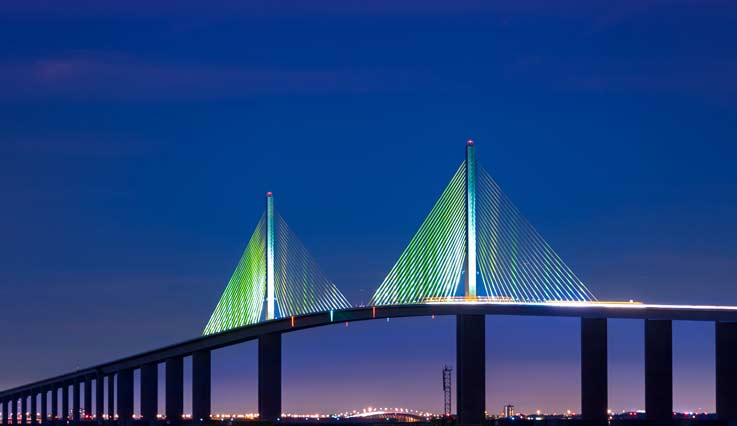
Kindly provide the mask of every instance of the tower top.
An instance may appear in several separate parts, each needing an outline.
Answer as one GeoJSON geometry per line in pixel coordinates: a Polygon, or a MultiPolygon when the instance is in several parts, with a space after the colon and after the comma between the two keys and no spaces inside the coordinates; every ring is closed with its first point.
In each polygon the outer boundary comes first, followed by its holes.
{"type": "Polygon", "coordinates": [[[270,191],[269,190],[266,194],[266,197],[272,197],[273,195],[274,194],[270,191]]]}
{"type": "Polygon", "coordinates": [[[472,139],[468,139],[466,142],[466,146],[472,146],[474,145],[474,141],[472,139]]]}

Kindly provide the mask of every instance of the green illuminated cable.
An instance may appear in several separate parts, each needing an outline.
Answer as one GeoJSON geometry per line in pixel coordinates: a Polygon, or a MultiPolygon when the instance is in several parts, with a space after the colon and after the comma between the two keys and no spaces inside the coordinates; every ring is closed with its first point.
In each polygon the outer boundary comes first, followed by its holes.
{"type": "Polygon", "coordinates": [[[217,333],[230,329],[260,322],[263,307],[263,303],[266,285],[266,258],[265,254],[266,246],[265,216],[262,216],[233,274],[230,279],[222,296],[204,330],[205,335],[217,333]]]}
{"type": "Polygon", "coordinates": [[[473,142],[468,142],[466,160],[460,167],[421,226],[371,299],[371,305],[403,304],[420,303],[430,298],[461,296],[473,298],[477,295],[524,303],[555,301],[591,301],[597,299],[519,211],[484,169],[476,165],[473,142]],[[485,295],[476,290],[472,279],[464,269],[474,270],[477,264],[485,295]],[[466,272],[465,289],[461,291],[460,275],[466,272]]]}
{"type": "MultiPolygon", "coordinates": [[[[468,297],[484,296],[522,303],[554,301],[590,301],[596,298],[519,211],[484,169],[476,165],[473,142],[468,141],[466,160],[459,167],[436,203],[371,299],[370,305],[383,305],[421,303],[429,299],[462,295],[468,297]],[[466,271],[465,288],[460,292],[464,270],[471,270],[472,278],[466,271]],[[482,286],[477,288],[474,280],[477,267],[482,286]]],[[[267,193],[267,214],[261,218],[222,296],[204,330],[204,334],[213,334],[261,321],[266,299],[269,313],[266,319],[280,318],[317,312],[331,311],[351,307],[345,297],[325,275],[294,233],[273,207],[272,193],[267,193]]]]}
{"type": "Polygon", "coordinates": [[[487,293],[491,295],[508,297],[521,301],[582,301],[597,300],[592,293],[540,235],[508,198],[485,170],[481,169],[479,175],[479,203],[481,211],[479,215],[479,250],[482,254],[479,266],[487,293]]]}
{"type": "Polygon", "coordinates": [[[466,166],[464,161],[458,169],[430,213],[421,226],[374,295],[370,303],[376,305],[418,303],[429,297],[454,295],[459,283],[465,257],[466,231],[466,166]]]}
{"type": "Polygon", "coordinates": [[[292,230],[288,226],[285,220],[277,212],[276,217],[276,224],[275,291],[278,302],[279,317],[285,317],[338,309],[344,309],[350,307],[350,303],[330,280],[325,275],[292,230]]]}
{"type": "Polygon", "coordinates": [[[203,334],[208,335],[256,323],[264,319],[273,319],[324,311],[349,308],[350,304],[340,291],[325,275],[300,241],[284,220],[273,207],[273,199],[270,192],[267,196],[267,212],[260,220],[222,296],[204,330],[203,334]],[[273,265],[273,281],[268,279],[270,265],[273,265]],[[264,318],[264,300],[270,312],[264,318]],[[273,285],[272,291],[268,291],[269,285],[273,285]]]}

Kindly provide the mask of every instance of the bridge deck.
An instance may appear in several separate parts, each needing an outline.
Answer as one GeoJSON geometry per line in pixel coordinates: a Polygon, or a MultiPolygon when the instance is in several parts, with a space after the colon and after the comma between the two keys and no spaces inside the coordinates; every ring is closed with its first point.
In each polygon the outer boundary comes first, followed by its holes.
{"type": "Polygon", "coordinates": [[[542,303],[538,304],[520,303],[475,303],[466,301],[455,303],[442,302],[421,304],[359,307],[272,320],[190,340],[83,369],[0,392],[0,398],[3,398],[86,376],[107,375],[129,368],[137,368],[145,364],[163,362],[169,358],[190,355],[196,351],[217,349],[252,340],[269,333],[284,333],[339,323],[387,318],[468,314],[600,318],[635,319],[660,319],[669,320],[737,322],[737,307],[727,306],[681,305],[656,305],[621,303],[542,303]]]}

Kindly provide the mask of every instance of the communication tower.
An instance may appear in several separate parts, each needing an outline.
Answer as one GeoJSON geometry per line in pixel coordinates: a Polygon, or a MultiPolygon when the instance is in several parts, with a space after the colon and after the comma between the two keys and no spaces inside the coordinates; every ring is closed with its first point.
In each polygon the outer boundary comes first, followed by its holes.
{"type": "Polygon", "coordinates": [[[444,402],[444,414],[447,418],[451,416],[451,373],[452,369],[446,365],[443,369],[443,380],[444,402]]]}

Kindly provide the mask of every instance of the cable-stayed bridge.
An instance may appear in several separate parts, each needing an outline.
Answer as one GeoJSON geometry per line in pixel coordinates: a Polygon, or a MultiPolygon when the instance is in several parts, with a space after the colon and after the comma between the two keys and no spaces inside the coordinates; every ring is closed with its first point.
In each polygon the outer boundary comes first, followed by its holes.
{"type": "Polygon", "coordinates": [[[476,164],[474,143],[469,141],[466,148],[466,159],[458,168],[445,190],[371,300],[371,305],[385,305],[419,303],[431,300],[448,300],[458,295],[471,299],[477,299],[483,295],[487,301],[541,302],[558,301],[596,301],[594,296],[529,223],[485,170],[476,164]],[[483,285],[478,287],[479,278],[483,285]]]}
{"type": "Polygon", "coordinates": [[[330,282],[295,234],[275,209],[273,195],[270,191],[267,195],[266,211],[259,221],[239,262],[222,296],[205,328],[204,334],[213,334],[234,328],[253,324],[263,320],[294,316],[335,309],[345,309],[351,306],[348,301],[332,282],[330,282]]]}
{"type": "Polygon", "coordinates": [[[122,426],[132,422],[134,402],[134,371],[140,370],[140,409],[143,420],[157,421],[158,393],[158,364],[165,364],[166,422],[172,424],[183,422],[184,380],[184,357],[192,359],[192,422],[211,422],[211,350],[258,339],[258,387],[260,419],[278,421],[281,414],[281,337],[283,333],[337,323],[395,317],[456,315],[456,392],[458,425],[479,425],[485,417],[485,315],[569,316],[581,318],[581,412],[584,419],[604,425],[607,419],[607,318],[644,319],[645,337],[645,397],[647,418],[661,422],[672,420],[672,320],[709,321],[715,323],[716,349],[716,407],[719,418],[737,421],[737,307],[716,306],[648,305],[637,302],[600,302],[531,225],[476,160],[475,144],[467,141],[466,156],[429,213],[374,294],[368,306],[353,307],[334,284],[329,280],[275,207],[273,194],[267,193],[266,206],[202,334],[193,340],[94,366],[0,392],[3,425],[94,421],[100,423],[117,419],[122,426]],[[84,401],[79,399],[84,387],[84,401]]]}

